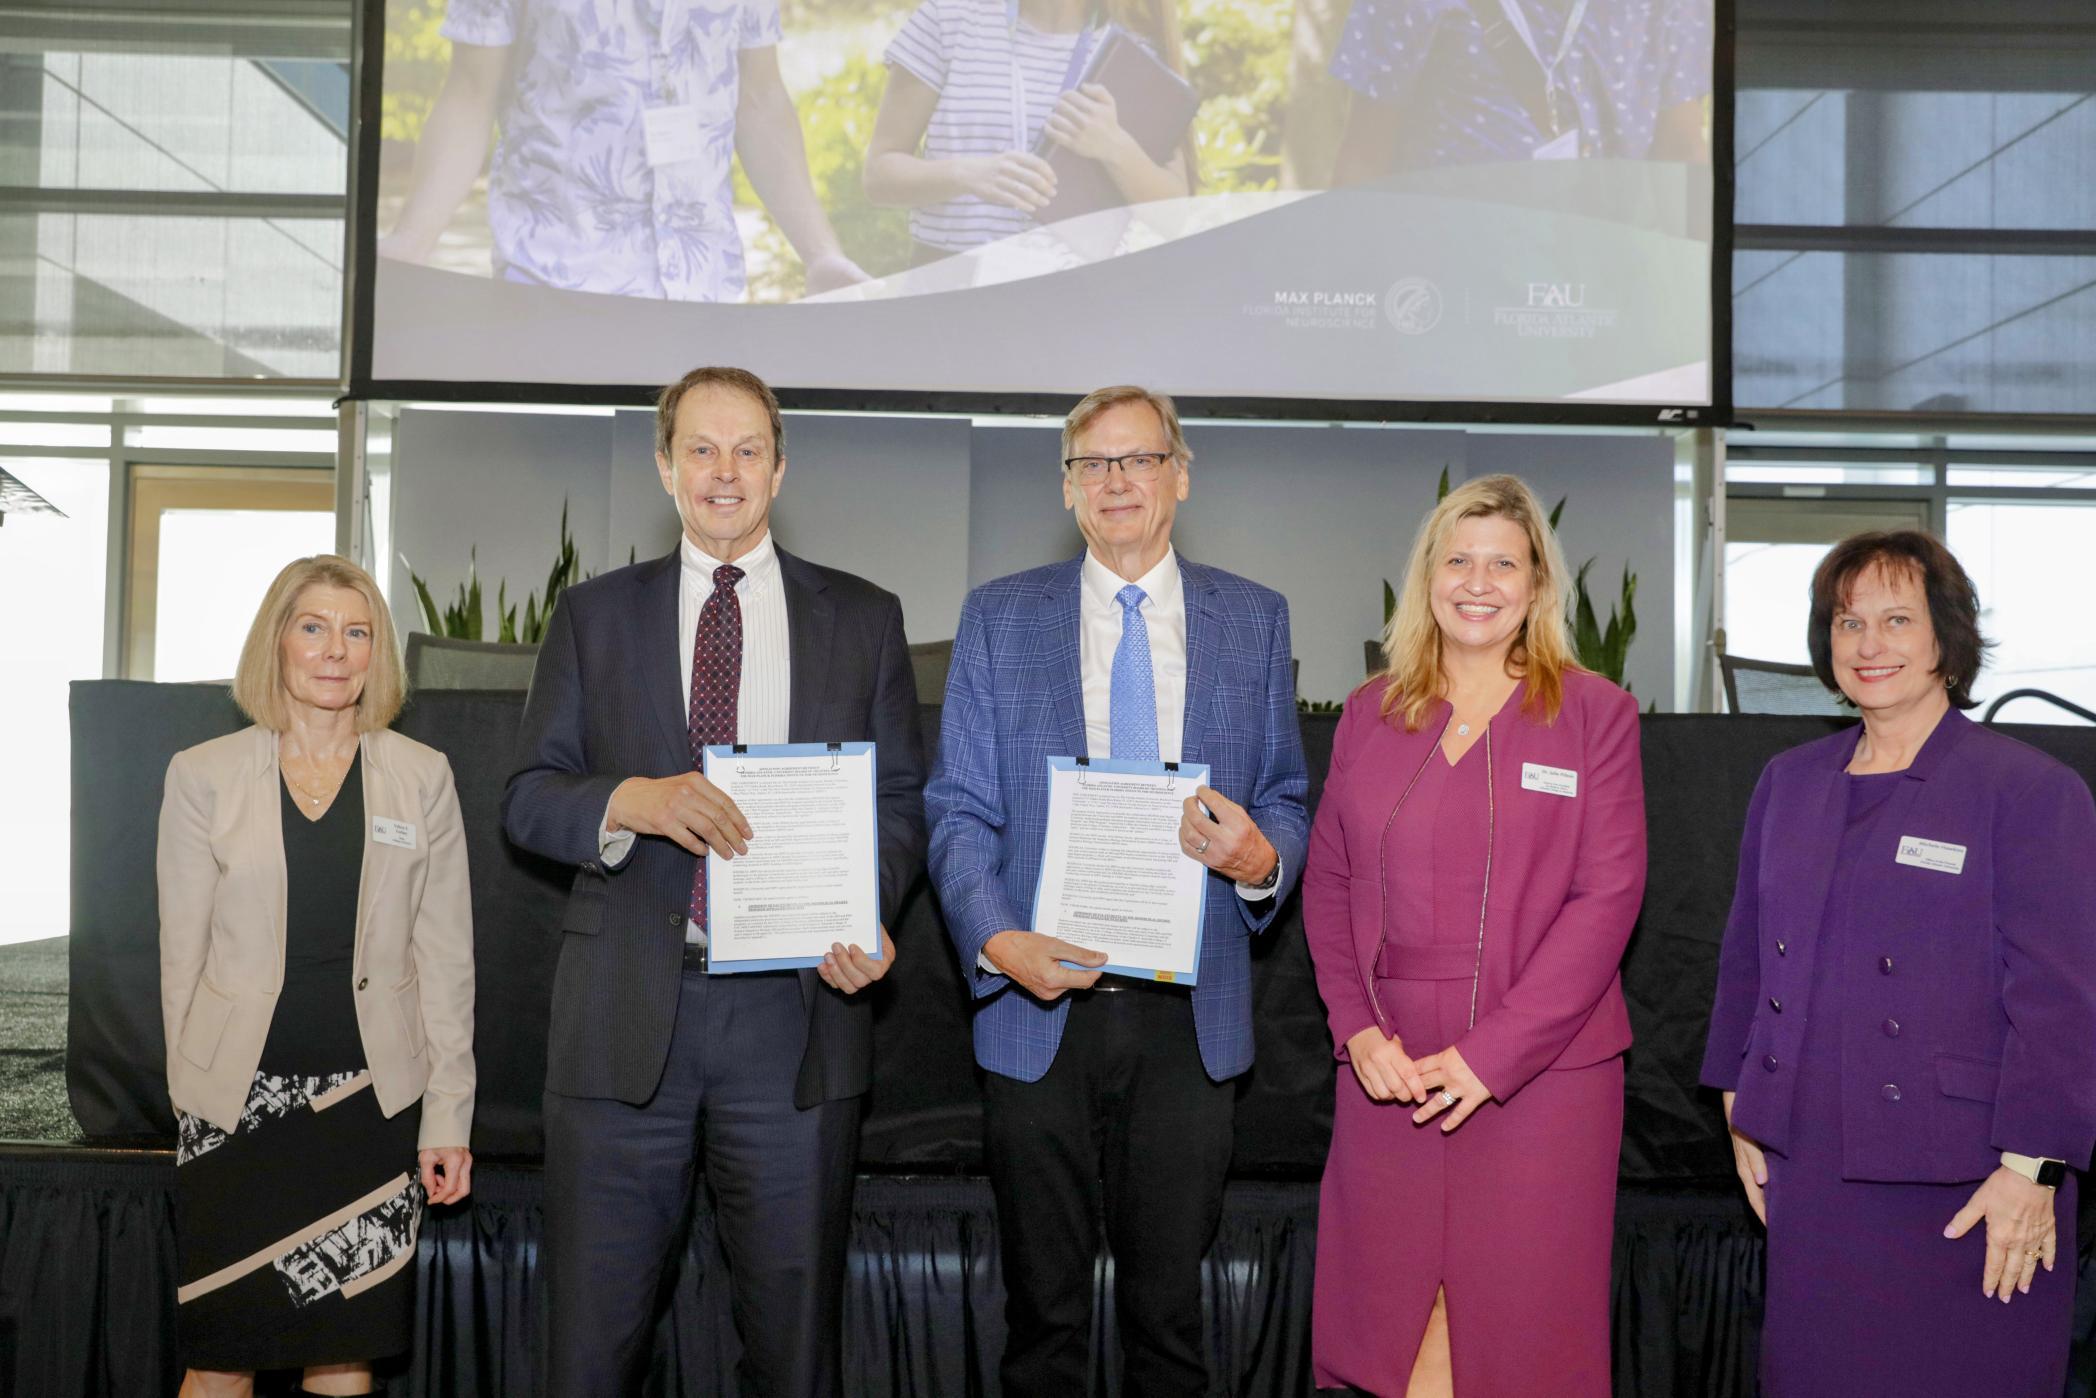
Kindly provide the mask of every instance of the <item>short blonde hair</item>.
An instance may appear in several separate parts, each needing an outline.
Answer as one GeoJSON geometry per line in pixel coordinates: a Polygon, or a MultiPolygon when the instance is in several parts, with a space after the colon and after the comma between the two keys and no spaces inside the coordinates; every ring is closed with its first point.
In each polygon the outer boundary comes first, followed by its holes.
{"type": "Polygon", "coordinates": [[[1502,517],[1522,528],[1528,538],[1536,579],[1527,614],[1508,654],[1508,664],[1528,681],[1528,693],[1523,709],[1553,724],[1562,704],[1564,671],[1578,668],[1569,622],[1570,587],[1561,548],[1538,498],[1527,484],[1513,475],[1495,474],[1470,481],[1451,491],[1421,523],[1406,566],[1402,591],[1383,640],[1388,686],[1382,700],[1382,717],[1415,732],[1446,686],[1442,663],[1442,635],[1429,607],[1434,573],[1454,528],[1465,518],[1502,517]]]}
{"type": "Polygon", "coordinates": [[[395,720],[406,698],[406,677],[390,612],[374,580],[364,569],[344,557],[326,554],[296,559],[282,569],[268,589],[244,643],[232,687],[232,699],[253,722],[266,729],[282,733],[291,720],[284,690],[281,640],[306,589],[316,586],[343,588],[359,592],[371,610],[372,658],[357,704],[357,732],[383,731],[395,720]]]}
{"type": "Polygon", "coordinates": [[[1095,390],[1087,395],[1074,406],[1066,417],[1061,436],[1061,459],[1066,460],[1075,454],[1074,439],[1107,409],[1126,403],[1139,402],[1149,405],[1158,415],[1167,435],[1169,450],[1176,463],[1182,467],[1190,464],[1193,455],[1184,437],[1175,405],[1169,396],[1134,385],[1116,385],[1095,390]]]}

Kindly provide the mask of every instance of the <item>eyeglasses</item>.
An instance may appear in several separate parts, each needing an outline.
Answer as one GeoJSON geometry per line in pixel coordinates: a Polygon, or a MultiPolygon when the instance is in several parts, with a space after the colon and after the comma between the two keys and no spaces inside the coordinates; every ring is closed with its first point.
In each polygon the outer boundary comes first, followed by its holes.
{"type": "Polygon", "coordinates": [[[1084,456],[1064,459],[1064,467],[1085,481],[1092,482],[1103,481],[1115,465],[1119,465],[1124,477],[1130,480],[1144,480],[1155,476],[1172,458],[1168,453],[1142,452],[1112,457],[1084,456]]]}

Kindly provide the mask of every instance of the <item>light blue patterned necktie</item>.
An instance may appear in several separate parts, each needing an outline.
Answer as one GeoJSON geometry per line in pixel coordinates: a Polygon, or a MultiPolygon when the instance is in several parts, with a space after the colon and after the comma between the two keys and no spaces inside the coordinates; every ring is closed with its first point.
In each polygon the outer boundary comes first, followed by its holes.
{"type": "Polygon", "coordinates": [[[1159,756],[1157,712],[1154,677],[1147,626],[1140,607],[1148,599],[1142,588],[1130,583],[1115,595],[1124,610],[1122,635],[1112,661],[1109,707],[1111,758],[1155,762],[1159,756]]]}

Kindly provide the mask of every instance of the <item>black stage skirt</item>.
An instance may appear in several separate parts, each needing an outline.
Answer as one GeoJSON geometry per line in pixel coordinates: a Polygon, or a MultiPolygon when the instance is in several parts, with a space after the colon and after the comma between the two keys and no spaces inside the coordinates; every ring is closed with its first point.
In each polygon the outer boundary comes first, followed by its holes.
{"type": "Polygon", "coordinates": [[[309,1077],[257,1073],[239,1128],[232,1134],[180,1110],[175,1203],[179,1262],[178,1321],[183,1364],[189,1368],[228,1371],[288,1368],[362,1361],[405,1351],[412,1341],[413,1262],[424,1201],[417,1162],[419,1103],[388,1119],[382,1114],[367,1070],[309,1077]]]}

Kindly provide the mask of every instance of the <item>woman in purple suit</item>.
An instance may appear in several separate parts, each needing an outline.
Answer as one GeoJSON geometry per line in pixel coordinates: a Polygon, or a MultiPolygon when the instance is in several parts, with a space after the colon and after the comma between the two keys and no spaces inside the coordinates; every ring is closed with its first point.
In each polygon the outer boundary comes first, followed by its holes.
{"type": "Polygon", "coordinates": [[[1382,1395],[1605,1395],[1610,1391],[1608,1281],[1628,1023],[1617,967],[1639,907],[1646,867],[1637,706],[1626,692],[1575,665],[1567,623],[1568,579],[1559,548],[1533,492],[1513,476],[1489,476],[1455,489],[1420,526],[1386,644],[1388,668],[1347,701],[1302,880],[1307,933],[1339,1060],[1333,1141],[1321,1191],[1313,1328],[1316,1383],[1382,1395]]]}
{"type": "Polygon", "coordinates": [[[2057,1272],[2060,1220],[2075,1220],[2075,1175],[2096,1149],[2096,803],[2081,778],[2060,763],[1963,716],[1983,654],[1974,586],[1948,550],[1928,534],[1905,531],[1856,535],[1831,550],[1812,580],[1809,646],[1820,679],[1861,710],[1862,724],[1780,755],[1766,767],[1750,804],[1702,1079],[1723,1091],[1741,1182],[1768,1231],[1762,1374],[1768,1398],[1826,1394],[2012,1398],[2061,1393],[2069,1349],[2074,1271],[2057,1272]]]}

